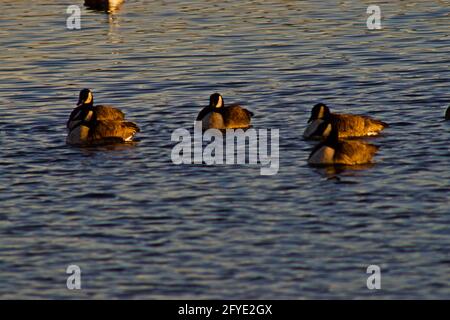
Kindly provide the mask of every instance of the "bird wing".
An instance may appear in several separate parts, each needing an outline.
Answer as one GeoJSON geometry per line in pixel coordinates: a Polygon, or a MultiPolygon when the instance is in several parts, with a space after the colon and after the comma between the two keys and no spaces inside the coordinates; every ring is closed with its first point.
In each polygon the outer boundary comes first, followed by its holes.
{"type": "Polygon", "coordinates": [[[362,164],[371,162],[372,159],[375,153],[378,151],[379,147],[375,146],[375,145],[360,141],[353,140],[351,141],[341,141],[338,145],[336,149],[335,158],[335,163],[340,164],[362,164]]]}
{"type": "Polygon", "coordinates": [[[97,119],[98,120],[106,120],[121,121],[125,119],[125,114],[120,110],[111,106],[103,105],[99,105],[95,106],[95,111],[97,119]]]}
{"type": "Polygon", "coordinates": [[[139,127],[135,123],[131,122],[116,121],[108,120],[101,120],[96,122],[96,126],[92,130],[92,138],[95,140],[113,137],[120,138],[126,140],[133,136],[140,131],[139,127]]]}
{"type": "Polygon", "coordinates": [[[249,126],[251,121],[251,117],[253,116],[253,113],[246,109],[238,105],[231,105],[223,108],[225,109],[222,112],[223,118],[226,123],[224,124],[228,127],[238,127],[249,126]]]}
{"type": "Polygon", "coordinates": [[[332,121],[334,126],[338,128],[340,138],[363,136],[376,134],[389,125],[381,121],[365,116],[360,115],[342,114],[332,114],[332,121]]]}

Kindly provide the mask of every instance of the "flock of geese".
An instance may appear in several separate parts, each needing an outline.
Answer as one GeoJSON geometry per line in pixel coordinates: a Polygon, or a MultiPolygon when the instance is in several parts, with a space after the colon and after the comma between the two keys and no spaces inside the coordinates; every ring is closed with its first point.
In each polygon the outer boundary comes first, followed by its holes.
{"type": "MultiPolygon", "coordinates": [[[[331,113],[329,107],[322,103],[318,103],[313,107],[308,125],[303,134],[304,139],[321,141],[314,147],[308,159],[308,163],[312,165],[355,165],[371,163],[373,158],[379,147],[357,138],[377,135],[388,126],[385,122],[361,115],[331,113]]],[[[72,112],[67,123],[68,132],[67,143],[76,146],[92,146],[131,142],[140,129],[134,122],[127,121],[123,112],[111,106],[95,105],[92,91],[84,88],[80,93],[77,106],[72,112]]],[[[244,129],[250,127],[253,113],[237,104],[226,106],[223,98],[219,93],[215,93],[210,96],[210,103],[200,111],[196,119],[202,122],[202,128],[206,130],[211,128],[220,129],[244,129]]],[[[85,0],[85,5],[96,10],[114,11],[125,1],[121,0],[85,0]]],[[[445,119],[450,121],[450,106],[445,112],[445,119]]]]}
{"type": "MultiPolygon", "coordinates": [[[[356,138],[378,135],[382,130],[388,126],[385,122],[361,115],[331,113],[329,107],[322,103],[318,103],[313,107],[308,124],[303,134],[304,139],[321,140],[313,149],[308,159],[308,163],[312,165],[355,165],[371,163],[373,158],[379,147],[356,138]]],[[[94,98],[91,89],[84,89],[80,91],[77,106],[72,112],[67,123],[68,134],[66,142],[71,145],[84,147],[131,142],[140,129],[134,122],[127,121],[123,112],[111,106],[101,105],[94,105],[94,98]]],[[[243,129],[251,127],[252,112],[236,104],[225,106],[223,97],[219,93],[215,93],[210,96],[209,105],[203,108],[197,116],[196,121],[201,121],[203,130],[214,128],[220,130],[229,129],[243,129]]],[[[450,121],[450,106],[445,112],[445,119],[450,121]]]]}

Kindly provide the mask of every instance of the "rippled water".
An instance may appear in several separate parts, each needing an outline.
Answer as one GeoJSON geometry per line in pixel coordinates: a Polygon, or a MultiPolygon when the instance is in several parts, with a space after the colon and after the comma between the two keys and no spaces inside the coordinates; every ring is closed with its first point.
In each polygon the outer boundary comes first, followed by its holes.
{"type": "Polygon", "coordinates": [[[82,8],[81,30],[66,30],[66,6],[84,1],[3,1],[0,16],[0,132],[1,146],[0,173],[0,298],[450,298],[449,251],[450,123],[442,121],[445,108],[449,103],[450,55],[450,1],[376,1],[382,11],[382,29],[374,32],[366,29],[367,1],[341,1],[321,3],[312,1],[128,1],[113,15],[82,8]],[[280,170],[276,176],[260,176],[258,166],[231,166],[173,165],[169,157],[172,149],[171,134],[176,128],[191,128],[196,114],[214,91],[220,91],[228,102],[240,102],[255,113],[254,128],[280,128],[280,170]],[[372,115],[391,124],[382,136],[369,140],[381,147],[374,166],[336,171],[311,168],[305,163],[313,144],[300,139],[312,105],[322,100],[338,111],[372,115]],[[123,109],[142,129],[138,145],[131,147],[80,150],[65,145],[65,121],[76,102],[80,88],[92,88],[97,103],[110,103],[123,109]],[[376,292],[366,289],[366,267],[372,263],[382,267],[382,289],[376,292]],[[66,266],[78,264],[82,271],[82,291],[69,291],[66,287],[66,266]]]}

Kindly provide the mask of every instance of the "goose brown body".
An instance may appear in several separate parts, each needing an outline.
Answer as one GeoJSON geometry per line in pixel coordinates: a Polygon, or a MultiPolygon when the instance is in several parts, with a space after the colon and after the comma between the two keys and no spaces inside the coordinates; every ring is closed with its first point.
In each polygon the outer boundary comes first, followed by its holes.
{"type": "Polygon", "coordinates": [[[219,129],[226,129],[249,128],[253,114],[253,113],[246,109],[236,104],[225,106],[221,95],[217,93],[210,96],[210,105],[202,109],[199,113],[196,120],[198,121],[202,121],[202,127],[204,130],[212,128],[219,129]]]}
{"type": "Polygon", "coordinates": [[[331,121],[334,126],[336,126],[338,131],[341,138],[366,136],[375,135],[379,134],[383,129],[387,127],[387,124],[379,120],[377,120],[367,116],[344,114],[336,114],[332,113],[331,116],[331,121]]]}
{"type": "Polygon", "coordinates": [[[120,121],[124,121],[125,119],[125,114],[120,110],[111,106],[102,105],[98,105],[94,107],[96,113],[97,119],[98,120],[105,120],[120,121]]]}
{"type": "Polygon", "coordinates": [[[378,151],[379,147],[363,141],[353,140],[339,140],[338,132],[336,128],[332,127],[331,123],[326,124],[330,127],[330,133],[326,140],[315,147],[309,156],[308,163],[314,165],[354,165],[371,163],[374,155],[378,151]]]}
{"type": "MultiPolygon", "coordinates": [[[[92,107],[95,114],[95,119],[98,121],[108,120],[113,121],[125,121],[125,114],[120,110],[111,106],[98,105],[92,107]]],[[[70,129],[70,127],[74,125],[73,121],[78,121],[76,116],[85,106],[81,106],[74,109],[71,114],[67,123],[67,128],[70,129]]]]}
{"type": "Polygon", "coordinates": [[[97,121],[96,125],[91,128],[90,136],[92,140],[100,140],[104,138],[108,138],[113,137],[122,139],[124,141],[129,141],[136,133],[140,131],[138,126],[134,122],[123,121],[101,120],[103,121],[97,121]]]}
{"type": "Polygon", "coordinates": [[[372,144],[361,141],[351,140],[347,141],[341,141],[337,143],[334,159],[334,164],[343,164],[350,165],[363,164],[370,163],[374,155],[378,150],[380,148],[372,144]]]}

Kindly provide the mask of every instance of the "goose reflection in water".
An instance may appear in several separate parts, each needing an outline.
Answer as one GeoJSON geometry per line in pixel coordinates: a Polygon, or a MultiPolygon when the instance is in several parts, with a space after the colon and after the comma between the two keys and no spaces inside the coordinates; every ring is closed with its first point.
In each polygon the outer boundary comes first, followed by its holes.
{"type": "Polygon", "coordinates": [[[119,154],[121,154],[130,150],[134,150],[134,148],[138,145],[137,141],[135,141],[125,144],[113,144],[107,145],[93,146],[82,148],[76,148],[76,152],[81,154],[86,157],[93,157],[98,156],[99,153],[106,152],[116,152],[119,154]]]}
{"type": "Polygon", "coordinates": [[[367,170],[374,167],[376,163],[367,163],[369,164],[351,165],[339,165],[317,166],[316,165],[313,170],[328,180],[334,180],[341,183],[351,184],[356,183],[350,180],[342,179],[348,177],[358,176],[361,171],[367,170]]]}

